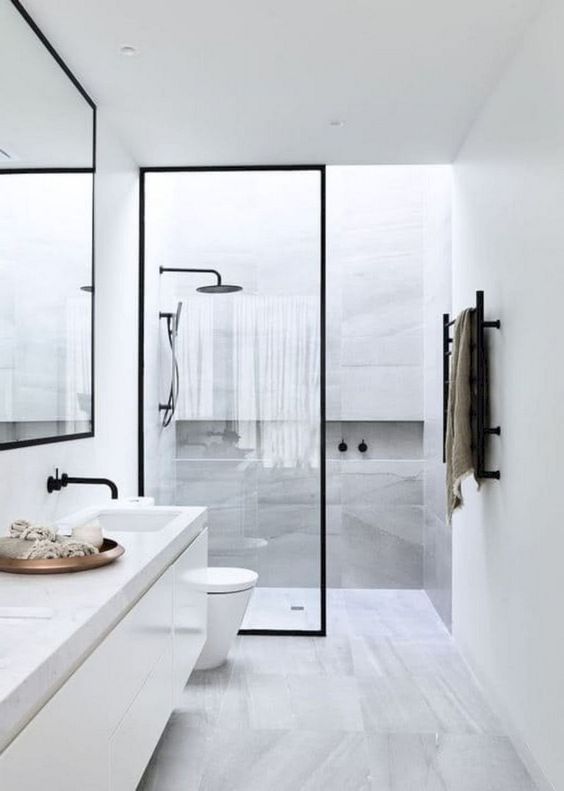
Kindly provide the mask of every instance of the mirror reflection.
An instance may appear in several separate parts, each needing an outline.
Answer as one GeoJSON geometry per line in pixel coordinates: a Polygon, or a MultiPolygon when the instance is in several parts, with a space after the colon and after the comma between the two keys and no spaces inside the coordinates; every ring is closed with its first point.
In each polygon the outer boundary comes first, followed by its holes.
{"type": "Polygon", "coordinates": [[[0,307],[0,448],[93,434],[92,325],[94,291],[93,260],[94,105],[13,0],[0,0],[0,65],[11,78],[0,83],[0,307]]]}

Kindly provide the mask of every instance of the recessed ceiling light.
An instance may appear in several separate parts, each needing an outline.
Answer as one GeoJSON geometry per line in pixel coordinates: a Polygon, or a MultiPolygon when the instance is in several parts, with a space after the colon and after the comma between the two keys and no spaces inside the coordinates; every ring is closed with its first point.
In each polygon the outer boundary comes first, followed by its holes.
{"type": "Polygon", "coordinates": [[[127,57],[131,57],[137,55],[138,51],[136,47],[129,45],[124,45],[120,47],[120,54],[121,54],[127,57]]]}
{"type": "Polygon", "coordinates": [[[345,121],[341,119],[335,119],[328,122],[331,127],[337,128],[341,128],[345,126],[345,121]]]}

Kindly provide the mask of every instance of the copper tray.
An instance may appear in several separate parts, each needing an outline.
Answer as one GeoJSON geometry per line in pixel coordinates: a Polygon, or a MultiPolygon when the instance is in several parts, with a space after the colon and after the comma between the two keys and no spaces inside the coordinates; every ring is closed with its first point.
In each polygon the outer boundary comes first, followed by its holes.
{"type": "Polygon", "coordinates": [[[84,571],[100,567],[113,562],[121,556],[126,550],[114,540],[105,538],[99,553],[83,557],[23,560],[0,557],[0,571],[23,574],[52,574],[84,571]]]}

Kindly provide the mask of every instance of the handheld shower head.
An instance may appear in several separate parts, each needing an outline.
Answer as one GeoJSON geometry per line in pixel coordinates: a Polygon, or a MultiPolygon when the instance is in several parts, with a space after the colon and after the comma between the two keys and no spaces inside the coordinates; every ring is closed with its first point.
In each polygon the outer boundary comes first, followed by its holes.
{"type": "Polygon", "coordinates": [[[179,325],[182,308],[183,303],[179,301],[177,307],[177,309],[175,319],[175,329],[177,332],[179,325]]]}

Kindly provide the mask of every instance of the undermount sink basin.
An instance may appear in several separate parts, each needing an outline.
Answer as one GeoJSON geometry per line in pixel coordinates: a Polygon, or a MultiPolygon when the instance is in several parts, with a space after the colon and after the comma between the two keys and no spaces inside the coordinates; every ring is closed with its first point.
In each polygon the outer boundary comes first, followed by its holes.
{"type": "Polygon", "coordinates": [[[153,511],[152,509],[135,508],[131,509],[114,509],[100,512],[96,518],[100,522],[104,535],[111,537],[114,533],[125,532],[156,532],[162,530],[173,520],[180,515],[180,511],[169,510],[165,511],[153,511]]]}

